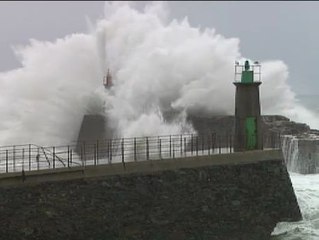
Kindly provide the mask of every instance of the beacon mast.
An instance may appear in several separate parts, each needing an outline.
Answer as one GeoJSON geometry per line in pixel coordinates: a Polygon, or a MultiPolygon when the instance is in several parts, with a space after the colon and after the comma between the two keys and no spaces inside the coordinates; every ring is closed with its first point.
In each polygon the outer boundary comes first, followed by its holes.
{"type": "Polygon", "coordinates": [[[103,82],[103,84],[106,89],[110,89],[111,88],[113,84],[112,83],[112,77],[110,73],[109,68],[105,77],[104,75],[103,82]]]}

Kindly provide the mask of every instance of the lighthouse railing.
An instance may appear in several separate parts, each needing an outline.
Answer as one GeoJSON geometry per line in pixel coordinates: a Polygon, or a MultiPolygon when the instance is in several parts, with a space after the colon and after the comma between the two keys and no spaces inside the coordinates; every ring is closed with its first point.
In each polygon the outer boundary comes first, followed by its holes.
{"type": "MultiPolygon", "coordinates": [[[[0,147],[0,173],[9,173],[16,172],[35,171],[47,169],[53,169],[94,166],[117,163],[122,163],[123,165],[128,162],[139,161],[148,161],[166,159],[184,158],[217,154],[233,153],[234,149],[234,134],[230,133],[221,134],[209,133],[201,135],[194,133],[192,134],[154,136],[108,139],[98,139],[94,141],[83,141],[61,146],[51,146],[47,147],[34,144],[30,144],[6,146],[0,147]]],[[[273,149],[281,147],[280,139],[280,135],[276,133],[272,133],[263,136],[264,149],[273,149]]]]}
{"type": "MultiPolygon", "coordinates": [[[[254,65],[250,65],[250,70],[253,71],[254,81],[255,82],[261,82],[261,65],[259,64],[252,64],[254,65]]],[[[237,64],[239,65],[235,65],[234,80],[234,82],[241,82],[241,76],[243,71],[245,71],[245,65],[241,65],[237,64]]]]}

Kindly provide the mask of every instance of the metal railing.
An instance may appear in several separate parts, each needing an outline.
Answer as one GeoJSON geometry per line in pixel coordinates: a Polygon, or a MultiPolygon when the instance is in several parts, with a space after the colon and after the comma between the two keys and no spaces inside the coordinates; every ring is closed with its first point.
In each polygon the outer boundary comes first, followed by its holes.
{"type": "MultiPolygon", "coordinates": [[[[254,82],[261,82],[261,65],[259,63],[255,63],[250,65],[250,71],[253,71],[254,82]]],[[[234,82],[241,82],[241,76],[245,68],[245,65],[243,64],[237,64],[239,65],[235,65],[234,80],[234,82]]]]}
{"type": "MultiPolygon", "coordinates": [[[[33,144],[6,146],[0,147],[0,173],[19,172],[48,169],[67,168],[82,166],[84,168],[87,166],[93,166],[118,162],[122,163],[124,167],[126,162],[177,158],[195,156],[199,156],[215,154],[229,153],[233,153],[233,135],[229,134],[219,135],[213,133],[199,136],[195,134],[145,137],[110,139],[77,142],[76,144],[63,146],[44,147],[33,144]]],[[[264,136],[264,148],[280,148],[280,136],[274,133],[264,136]]]]}

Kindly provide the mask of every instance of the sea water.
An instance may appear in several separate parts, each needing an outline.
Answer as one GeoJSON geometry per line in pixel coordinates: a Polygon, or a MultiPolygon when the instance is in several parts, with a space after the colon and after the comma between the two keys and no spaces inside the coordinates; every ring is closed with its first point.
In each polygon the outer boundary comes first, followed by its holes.
{"type": "Polygon", "coordinates": [[[304,175],[290,172],[290,176],[291,180],[297,199],[300,209],[302,213],[302,220],[298,222],[288,223],[278,223],[276,227],[273,232],[272,240],[276,239],[285,240],[319,240],[319,174],[312,174],[304,175]]]}
{"type": "MultiPolygon", "coordinates": [[[[278,223],[276,227],[273,232],[272,240],[276,239],[281,240],[319,240],[319,174],[308,174],[304,175],[292,172],[289,172],[291,180],[303,218],[301,221],[292,223],[278,223]]],[[[314,112],[319,113],[319,105],[316,100],[319,95],[299,95],[298,97],[306,107],[313,110],[314,112]]]]}

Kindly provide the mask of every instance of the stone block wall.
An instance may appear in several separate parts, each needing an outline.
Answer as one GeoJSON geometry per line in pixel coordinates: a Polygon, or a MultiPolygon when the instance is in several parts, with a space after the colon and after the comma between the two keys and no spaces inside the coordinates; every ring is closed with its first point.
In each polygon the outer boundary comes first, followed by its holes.
{"type": "Polygon", "coordinates": [[[283,221],[300,221],[301,215],[291,184],[289,176],[281,159],[271,159],[266,161],[258,161],[254,163],[216,165],[195,167],[144,173],[135,173],[94,178],[42,183],[34,185],[22,185],[14,187],[0,188],[0,236],[7,240],[26,239],[44,239],[49,240],[66,239],[89,240],[134,239],[151,240],[155,239],[176,240],[199,239],[224,240],[261,240],[270,238],[270,234],[277,223],[283,221]]]}

